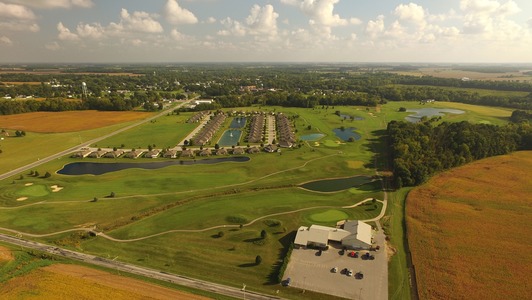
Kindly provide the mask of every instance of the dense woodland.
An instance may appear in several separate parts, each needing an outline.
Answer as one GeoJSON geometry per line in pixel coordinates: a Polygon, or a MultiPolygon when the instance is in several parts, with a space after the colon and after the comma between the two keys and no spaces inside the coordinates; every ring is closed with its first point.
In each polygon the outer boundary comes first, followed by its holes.
{"type": "Polygon", "coordinates": [[[401,121],[393,121],[389,123],[387,129],[396,188],[418,185],[426,181],[430,176],[436,172],[452,168],[476,160],[492,156],[506,154],[516,150],[532,150],[532,125],[527,121],[521,121],[503,126],[497,126],[485,124],[472,124],[468,122],[451,123],[445,122],[436,125],[431,119],[424,122],[413,123],[401,121]]]}
{"type": "Polygon", "coordinates": [[[216,99],[211,109],[257,105],[276,105],[290,107],[314,107],[318,105],[352,105],[373,106],[391,101],[418,101],[426,99],[515,108],[525,110],[532,109],[532,84],[518,81],[467,81],[426,76],[421,77],[398,75],[355,66],[283,65],[272,66],[262,65],[198,65],[175,66],[81,66],[65,69],[61,73],[40,75],[32,73],[10,73],[0,74],[0,81],[9,84],[0,84],[0,96],[5,97],[31,96],[51,103],[36,103],[30,100],[0,100],[0,114],[11,114],[38,111],[51,111],[81,109],[114,110],[130,110],[140,108],[156,111],[163,99],[183,99],[190,95],[216,99]],[[501,96],[488,90],[516,92],[523,92],[522,96],[501,96]],[[86,83],[89,93],[87,98],[82,97],[82,82],[86,83]],[[489,91],[483,94],[469,88],[489,91]],[[29,82],[10,86],[10,82],[29,82]],[[82,73],[90,70],[99,74],[82,73]]]}

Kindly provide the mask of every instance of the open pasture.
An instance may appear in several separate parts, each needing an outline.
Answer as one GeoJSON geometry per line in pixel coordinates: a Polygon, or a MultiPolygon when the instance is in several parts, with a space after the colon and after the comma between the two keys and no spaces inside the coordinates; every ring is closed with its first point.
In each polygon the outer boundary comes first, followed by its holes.
{"type": "Polygon", "coordinates": [[[483,299],[526,299],[532,296],[527,284],[532,264],[531,242],[529,238],[532,234],[530,217],[532,213],[530,196],[532,192],[529,173],[532,168],[532,151],[526,151],[486,159],[437,175],[424,185],[412,190],[408,196],[406,210],[406,216],[409,242],[416,271],[420,297],[426,299],[470,298],[483,299]]]}
{"type": "Polygon", "coordinates": [[[391,72],[403,75],[424,76],[430,76],[442,78],[453,78],[460,79],[466,77],[472,80],[480,80],[503,81],[512,81],[516,80],[532,82],[532,76],[523,74],[522,72],[518,71],[496,73],[482,72],[476,72],[472,71],[460,70],[449,67],[427,67],[425,68],[420,68],[416,70],[408,71],[399,71],[397,72],[393,71],[391,72]]]}
{"type": "Polygon", "coordinates": [[[93,111],[67,111],[63,112],[37,112],[3,116],[0,120],[0,129],[21,130],[28,132],[45,133],[54,133],[75,132],[93,129],[143,119],[149,117],[152,113],[140,112],[115,112],[93,111]]]}

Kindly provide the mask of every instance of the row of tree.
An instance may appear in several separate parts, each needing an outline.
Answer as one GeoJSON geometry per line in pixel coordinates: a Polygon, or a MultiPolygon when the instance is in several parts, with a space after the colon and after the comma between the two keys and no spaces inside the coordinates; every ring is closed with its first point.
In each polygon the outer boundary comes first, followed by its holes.
{"type": "Polygon", "coordinates": [[[468,122],[451,123],[445,122],[437,125],[429,120],[425,122],[413,123],[401,121],[393,121],[389,123],[387,129],[390,147],[395,184],[397,188],[418,185],[426,181],[432,174],[476,160],[496,155],[506,154],[513,151],[521,149],[528,150],[532,149],[532,127],[528,122],[512,123],[505,126],[498,126],[483,124],[472,124],[468,122]]]}

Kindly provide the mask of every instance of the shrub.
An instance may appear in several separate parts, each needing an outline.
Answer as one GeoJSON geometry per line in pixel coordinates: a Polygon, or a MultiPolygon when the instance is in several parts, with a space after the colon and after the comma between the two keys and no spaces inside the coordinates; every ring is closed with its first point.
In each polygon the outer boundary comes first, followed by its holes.
{"type": "Polygon", "coordinates": [[[248,222],[248,221],[245,217],[239,216],[228,216],[227,218],[226,216],[226,221],[231,222],[229,223],[244,224],[248,222]]]}
{"type": "Polygon", "coordinates": [[[267,219],[263,221],[264,224],[269,227],[277,227],[282,225],[282,222],[280,220],[272,219],[267,219]]]}
{"type": "Polygon", "coordinates": [[[261,264],[262,261],[262,257],[259,255],[257,255],[255,260],[255,264],[257,265],[261,264]]]}

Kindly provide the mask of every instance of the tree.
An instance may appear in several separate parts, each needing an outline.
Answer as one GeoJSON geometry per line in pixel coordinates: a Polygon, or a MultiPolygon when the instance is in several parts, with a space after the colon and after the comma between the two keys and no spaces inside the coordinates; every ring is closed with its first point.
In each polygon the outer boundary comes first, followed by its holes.
{"type": "Polygon", "coordinates": [[[224,232],[223,231],[219,231],[218,233],[218,237],[220,238],[224,236],[224,232]]]}
{"type": "Polygon", "coordinates": [[[48,178],[51,177],[51,173],[47,171],[44,176],[44,178],[48,178]]]}
{"type": "Polygon", "coordinates": [[[21,180],[25,178],[23,177],[25,176],[21,175],[19,176],[19,180],[21,180]]]}
{"type": "Polygon", "coordinates": [[[307,127],[307,130],[311,130],[312,128],[311,124],[310,126],[309,124],[307,127]]]}
{"type": "Polygon", "coordinates": [[[217,151],[220,147],[218,143],[216,143],[214,147],[217,151]]]}
{"type": "Polygon", "coordinates": [[[96,198],[95,196],[91,202],[97,202],[98,200],[97,196],[96,198]]]}
{"type": "Polygon", "coordinates": [[[115,193],[113,192],[111,192],[109,196],[110,198],[114,198],[115,197],[115,193]]]}
{"type": "Polygon", "coordinates": [[[267,237],[267,232],[264,230],[262,230],[261,233],[261,238],[264,239],[267,237]]]}
{"type": "Polygon", "coordinates": [[[34,177],[39,177],[39,175],[40,175],[38,171],[35,171],[34,173],[34,177]]]}
{"type": "Polygon", "coordinates": [[[262,260],[262,257],[259,255],[257,255],[255,259],[255,264],[257,265],[261,264],[262,260]]]}

